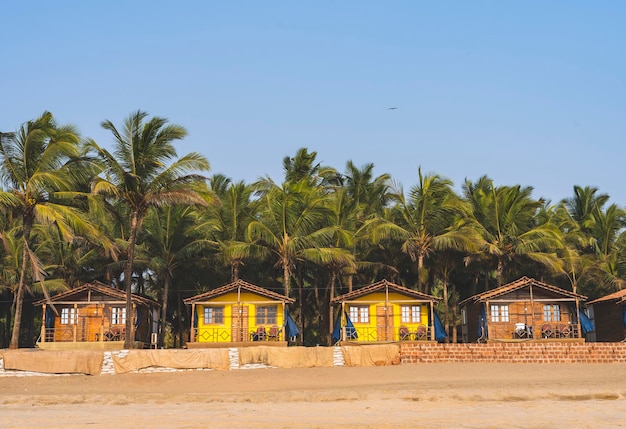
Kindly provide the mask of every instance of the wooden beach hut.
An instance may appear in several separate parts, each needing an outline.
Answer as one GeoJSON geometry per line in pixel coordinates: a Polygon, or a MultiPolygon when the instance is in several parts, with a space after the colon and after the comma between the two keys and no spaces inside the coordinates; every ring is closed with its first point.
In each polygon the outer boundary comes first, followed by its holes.
{"type": "Polygon", "coordinates": [[[230,343],[248,343],[272,345],[287,345],[284,330],[286,305],[294,303],[295,299],[269,290],[242,280],[238,280],[207,292],[185,299],[184,303],[191,306],[191,333],[188,347],[226,346],[230,343]]]}
{"type": "Polygon", "coordinates": [[[413,290],[393,283],[386,280],[382,280],[336,297],[331,300],[331,304],[340,305],[339,316],[334,326],[333,341],[381,342],[413,340],[431,340],[435,339],[434,312],[434,304],[440,298],[413,290]]]}
{"type": "MultiPolygon", "coordinates": [[[[95,281],[53,296],[49,301],[45,299],[33,303],[42,307],[42,327],[38,347],[52,349],[93,348],[105,348],[109,349],[122,348],[125,340],[126,308],[126,292],[95,281]]],[[[158,325],[160,305],[153,299],[133,294],[132,299],[133,314],[131,315],[135,333],[136,346],[140,348],[151,343],[153,333],[158,332],[158,325]]]]}
{"type": "Polygon", "coordinates": [[[475,295],[461,302],[462,334],[463,342],[480,342],[508,340],[568,340],[577,341],[582,339],[579,317],[580,302],[586,300],[586,297],[528,277],[524,277],[492,290],[475,295]]]}
{"type": "Polygon", "coordinates": [[[624,289],[594,300],[587,303],[589,315],[595,326],[594,337],[589,340],[601,342],[620,342],[626,340],[626,289],[624,289]]]}

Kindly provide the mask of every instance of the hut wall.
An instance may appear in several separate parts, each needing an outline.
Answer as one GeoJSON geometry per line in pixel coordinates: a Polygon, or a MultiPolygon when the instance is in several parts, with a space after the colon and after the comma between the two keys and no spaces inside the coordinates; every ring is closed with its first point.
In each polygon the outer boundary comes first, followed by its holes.
{"type": "Polygon", "coordinates": [[[593,304],[594,312],[596,335],[596,341],[601,342],[621,341],[625,339],[626,332],[622,320],[622,306],[615,303],[615,301],[609,301],[593,304]]]}
{"type": "Polygon", "coordinates": [[[387,341],[396,341],[400,340],[399,331],[400,326],[406,326],[410,332],[417,332],[420,325],[426,327],[428,332],[430,309],[429,304],[414,299],[396,292],[391,292],[387,295],[383,292],[375,292],[354,299],[347,303],[345,309],[354,325],[358,335],[358,341],[368,342],[387,341]],[[402,306],[419,307],[419,318],[403,322],[402,311],[402,306]],[[367,307],[368,321],[350,316],[350,306],[367,307]]]}
{"type": "Polygon", "coordinates": [[[232,342],[249,341],[251,337],[251,332],[256,331],[258,327],[263,326],[268,330],[272,326],[282,327],[284,323],[282,302],[269,299],[263,296],[248,292],[239,293],[233,292],[216,297],[205,303],[197,304],[196,309],[198,320],[196,342],[232,342]],[[261,323],[257,325],[257,307],[272,306],[276,308],[276,316],[275,323],[261,323]],[[222,323],[204,323],[204,308],[221,307],[223,311],[222,323]]]}
{"type": "Polygon", "coordinates": [[[532,333],[534,338],[540,338],[542,326],[549,325],[554,329],[561,325],[568,325],[573,323],[573,303],[561,301],[534,301],[532,306],[529,298],[527,301],[515,301],[509,302],[502,300],[490,302],[487,310],[488,316],[489,339],[510,339],[514,338],[515,327],[517,323],[522,323],[532,328],[532,333]],[[502,316],[499,317],[500,321],[494,321],[494,316],[491,310],[491,305],[508,306],[508,321],[502,321],[502,316]],[[560,309],[560,316],[559,320],[554,320],[554,314],[551,308],[551,315],[550,320],[545,320],[544,315],[544,305],[558,305],[560,309]]]}

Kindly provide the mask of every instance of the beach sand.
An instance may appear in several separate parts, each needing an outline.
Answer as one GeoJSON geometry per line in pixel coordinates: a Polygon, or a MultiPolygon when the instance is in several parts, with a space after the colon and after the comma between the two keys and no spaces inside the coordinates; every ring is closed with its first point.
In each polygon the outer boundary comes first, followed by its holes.
{"type": "Polygon", "coordinates": [[[358,428],[626,428],[626,364],[459,364],[420,364],[385,367],[233,370],[229,371],[192,371],[165,373],[90,376],[76,375],[66,376],[0,377],[0,428],[136,428],[326,428],[351,426],[358,428]]]}

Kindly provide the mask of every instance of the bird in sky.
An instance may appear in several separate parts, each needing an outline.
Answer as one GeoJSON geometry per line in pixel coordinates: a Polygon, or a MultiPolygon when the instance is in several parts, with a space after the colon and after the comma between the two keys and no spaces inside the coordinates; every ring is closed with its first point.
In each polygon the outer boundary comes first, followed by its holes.
{"type": "Polygon", "coordinates": [[[395,107],[392,107],[388,108],[388,110],[396,110],[399,108],[395,107]]]}

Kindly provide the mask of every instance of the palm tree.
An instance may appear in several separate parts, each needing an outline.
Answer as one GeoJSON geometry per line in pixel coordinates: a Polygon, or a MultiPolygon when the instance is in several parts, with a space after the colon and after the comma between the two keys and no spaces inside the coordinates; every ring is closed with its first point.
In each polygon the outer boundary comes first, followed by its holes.
{"type": "Polygon", "coordinates": [[[559,260],[555,251],[563,246],[562,236],[556,225],[551,222],[539,223],[537,215],[543,205],[543,200],[531,199],[532,187],[509,186],[495,187],[489,178],[483,177],[477,183],[465,182],[464,187],[465,196],[471,205],[476,227],[486,244],[484,251],[476,255],[482,262],[488,264],[490,270],[495,270],[498,286],[503,283],[505,269],[510,263],[528,260],[546,267],[556,272],[561,269],[559,260]]]}
{"type": "Polygon", "coordinates": [[[411,188],[408,200],[401,188],[395,192],[394,198],[398,204],[391,212],[392,219],[380,223],[374,227],[373,240],[378,241],[384,238],[400,239],[402,252],[408,255],[412,261],[416,262],[417,274],[417,290],[424,292],[423,280],[424,260],[437,251],[472,249],[476,243],[476,236],[468,224],[467,209],[463,202],[453,191],[451,181],[438,175],[422,175],[421,167],[418,171],[419,180],[418,184],[411,188]]]}
{"type": "Polygon", "coordinates": [[[87,163],[80,166],[72,165],[80,155],[79,137],[74,127],[70,125],[57,125],[51,112],[44,112],[41,116],[24,124],[17,133],[0,138],[0,180],[9,187],[9,191],[0,192],[0,203],[12,207],[20,218],[22,230],[23,249],[19,280],[16,290],[15,301],[15,319],[9,348],[17,348],[21,322],[23,295],[29,275],[43,284],[44,275],[31,248],[31,234],[35,222],[55,226],[66,241],[72,241],[75,231],[80,230],[88,235],[96,235],[97,231],[88,223],[77,209],[64,204],[77,194],[79,173],[88,172],[87,163]],[[61,194],[69,200],[59,200],[61,194]]]}
{"type": "Polygon", "coordinates": [[[222,204],[216,204],[210,207],[205,216],[207,225],[212,224],[210,236],[218,250],[218,255],[224,264],[230,267],[230,280],[235,281],[239,279],[240,270],[247,258],[261,256],[254,253],[256,247],[245,241],[245,234],[249,223],[256,218],[258,210],[258,204],[251,198],[254,191],[252,185],[247,185],[242,181],[233,184],[228,178],[221,175],[214,175],[210,180],[211,188],[216,194],[222,204]]]}
{"type": "Polygon", "coordinates": [[[325,247],[330,241],[330,231],[321,229],[319,225],[324,223],[329,214],[325,201],[325,195],[317,188],[310,188],[305,180],[294,184],[285,182],[282,186],[266,181],[263,185],[265,189],[260,199],[262,214],[260,220],[254,220],[248,225],[247,238],[256,245],[262,247],[270,254],[274,255],[277,266],[282,269],[284,294],[290,296],[290,279],[297,261],[304,258],[304,250],[325,247]]]}
{"type": "Polygon", "coordinates": [[[161,210],[153,209],[148,211],[142,236],[142,242],[143,256],[148,259],[147,267],[157,274],[157,280],[162,294],[161,303],[161,313],[159,331],[159,345],[164,346],[165,325],[167,320],[170,291],[177,273],[194,266],[198,263],[209,244],[203,234],[199,233],[197,226],[200,218],[198,211],[192,206],[169,206],[161,210]]]}
{"type": "Polygon", "coordinates": [[[92,188],[93,192],[122,202],[129,207],[129,230],[127,260],[124,270],[124,278],[126,289],[126,327],[125,348],[131,348],[133,339],[132,306],[132,278],[135,247],[138,234],[141,230],[143,221],[150,207],[161,207],[176,204],[189,205],[193,204],[206,205],[206,200],[200,195],[205,178],[194,172],[208,171],[209,164],[206,158],[196,153],[190,153],[178,159],[173,142],[186,137],[186,130],[181,126],[168,123],[167,119],[159,117],[148,118],[148,113],[138,110],[126,118],[120,132],[110,120],[103,121],[100,125],[114,135],[114,153],[112,154],[91,139],[90,147],[94,149],[103,163],[103,174],[94,180],[92,188]]]}

